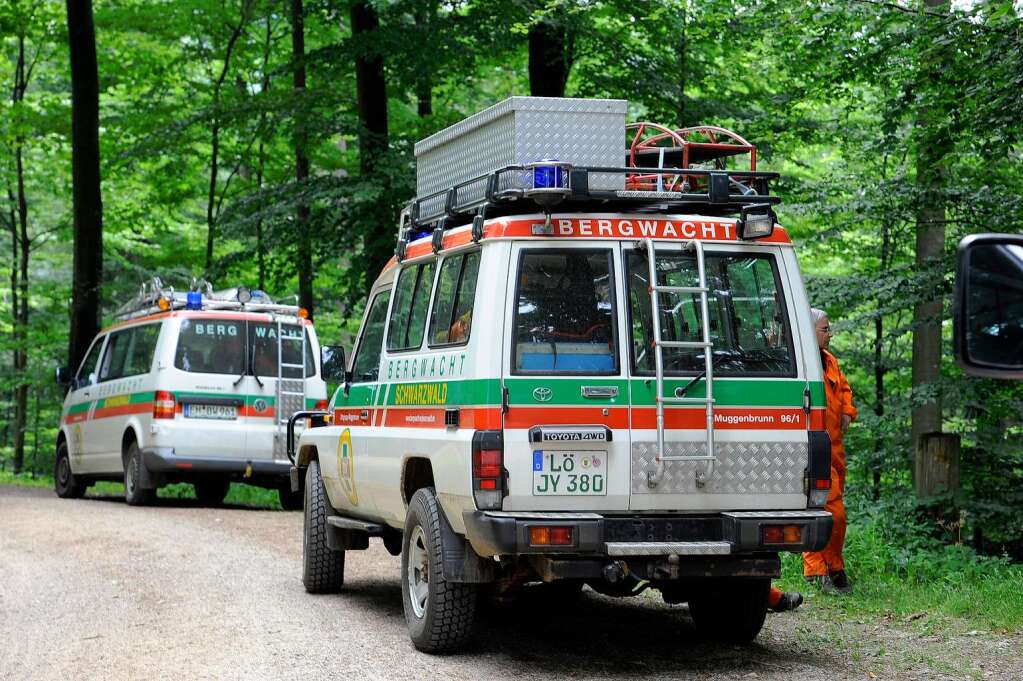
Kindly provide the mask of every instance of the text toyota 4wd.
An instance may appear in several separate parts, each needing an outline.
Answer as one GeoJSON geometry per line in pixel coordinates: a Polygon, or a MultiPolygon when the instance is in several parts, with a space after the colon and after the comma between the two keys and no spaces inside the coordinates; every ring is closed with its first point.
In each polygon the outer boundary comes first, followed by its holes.
{"type": "Polygon", "coordinates": [[[830,445],[823,426],[824,389],[808,303],[791,241],[775,221],[767,188],[770,172],[720,170],[722,159],[754,154],[738,135],[710,127],[675,131],[648,124],[625,125],[621,101],[512,98],[417,145],[421,193],[403,217],[395,256],[372,287],[359,336],[328,410],[333,425],[305,430],[296,444],[293,485],[305,479],[303,578],[309,592],[333,592],[343,587],[345,551],[366,548],[372,536],[401,558],[402,595],[411,638],[421,651],[447,651],[464,643],[471,632],[479,584],[509,594],[532,583],[560,583],[559,593],[588,586],[603,594],[628,597],[652,586],[670,603],[687,602],[697,626],[712,635],[740,641],[755,638],[765,619],[769,581],[780,573],[779,551],[817,550],[827,543],[833,520],[822,508],[830,482],[830,445]],[[475,146],[503,135],[517,138],[504,147],[559,162],[501,158],[490,168],[474,168],[475,146]],[[609,134],[612,158],[587,157],[583,134],[609,134]],[[543,145],[532,144],[532,117],[543,117],[543,145]],[[461,155],[465,178],[450,171],[461,155]]]}

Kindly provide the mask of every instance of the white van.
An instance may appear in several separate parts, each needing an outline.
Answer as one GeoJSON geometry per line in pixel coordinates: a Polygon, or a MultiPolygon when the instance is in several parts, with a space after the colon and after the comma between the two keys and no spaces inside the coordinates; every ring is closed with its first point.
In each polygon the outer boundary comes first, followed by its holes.
{"type": "Polygon", "coordinates": [[[118,321],[98,334],[73,378],[65,369],[58,372],[59,381],[68,386],[56,448],[55,488],[59,497],[79,497],[96,480],[123,480],[128,504],[150,503],[161,485],[182,481],[193,483],[198,500],[206,504],[222,503],[232,480],[278,490],[281,505],[288,510],[301,509],[301,494],[290,489],[284,432],[289,415],[297,411],[326,405],[326,386],[319,373],[319,347],[313,326],[298,307],[274,303],[264,293],[240,288],[215,293],[207,286],[205,291],[175,292],[156,279],[143,285],[138,296],[119,311],[118,321]]]}
{"type": "Polygon", "coordinates": [[[395,256],[374,284],[343,385],[328,404],[333,425],[306,430],[297,442],[295,481],[305,473],[304,580],[308,592],[337,592],[343,584],[345,550],[364,549],[375,535],[401,560],[402,594],[411,638],[418,649],[435,652],[456,649],[470,636],[480,583],[505,592],[530,582],[552,582],[569,591],[589,586],[610,596],[633,596],[652,586],[669,602],[687,602],[699,629],[731,641],[755,638],[764,621],[770,580],[780,574],[779,552],[818,550],[828,542],[833,519],[823,508],[830,484],[830,444],[825,429],[821,362],[793,243],[775,220],[767,184],[776,174],[756,171],[753,145],[721,128],[673,130],[645,123],[626,126],[624,101],[512,98],[416,145],[421,193],[403,217],[395,256]],[[748,158],[749,170],[724,170],[725,159],[748,158]]]}

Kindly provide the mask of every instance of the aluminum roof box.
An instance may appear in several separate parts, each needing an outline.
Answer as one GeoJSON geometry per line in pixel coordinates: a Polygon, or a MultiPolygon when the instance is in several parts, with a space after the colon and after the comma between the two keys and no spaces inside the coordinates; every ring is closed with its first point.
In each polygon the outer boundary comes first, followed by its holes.
{"type": "MultiPolygon", "coordinates": [[[[529,97],[510,97],[415,144],[417,168],[417,198],[421,199],[507,166],[552,159],[583,166],[621,167],[624,163],[626,140],[625,132],[626,100],[529,97]]],[[[624,176],[620,174],[590,176],[591,189],[624,190],[624,176]]],[[[483,198],[486,184],[481,181],[459,190],[459,198],[483,198]]],[[[423,205],[424,216],[443,213],[444,198],[440,197],[423,205]]]]}

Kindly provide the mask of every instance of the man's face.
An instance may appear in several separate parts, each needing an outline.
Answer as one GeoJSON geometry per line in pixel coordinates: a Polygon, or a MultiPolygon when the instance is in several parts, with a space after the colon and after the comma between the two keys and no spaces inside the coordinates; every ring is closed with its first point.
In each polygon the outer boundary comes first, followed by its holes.
{"type": "Polygon", "coordinates": [[[825,316],[816,322],[816,335],[818,344],[821,349],[825,350],[829,349],[830,340],[833,335],[830,329],[830,325],[828,317],[825,316]]]}

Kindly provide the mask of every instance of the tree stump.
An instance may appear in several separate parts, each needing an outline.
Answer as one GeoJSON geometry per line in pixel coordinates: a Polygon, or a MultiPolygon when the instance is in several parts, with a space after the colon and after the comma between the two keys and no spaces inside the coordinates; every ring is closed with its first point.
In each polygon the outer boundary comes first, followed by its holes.
{"type": "Polygon", "coordinates": [[[952,493],[958,490],[960,479],[960,436],[953,434],[933,432],[921,435],[916,450],[914,464],[914,490],[917,497],[921,498],[932,497],[944,493],[952,493]]]}

